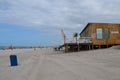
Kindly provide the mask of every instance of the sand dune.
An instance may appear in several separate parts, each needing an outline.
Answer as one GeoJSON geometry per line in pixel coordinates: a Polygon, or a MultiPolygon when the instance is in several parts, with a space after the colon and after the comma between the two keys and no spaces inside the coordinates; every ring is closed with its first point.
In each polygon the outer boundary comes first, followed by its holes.
{"type": "Polygon", "coordinates": [[[84,51],[73,53],[54,52],[52,48],[35,49],[37,50],[35,52],[34,49],[18,49],[10,51],[4,50],[0,50],[0,80],[120,80],[120,49],[118,45],[117,47],[113,47],[108,49],[100,49],[96,50],[84,51]],[[19,65],[14,67],[12,67],[10,66],[9,57],[12,53],[13,54],[17,55],[19,65]]]}

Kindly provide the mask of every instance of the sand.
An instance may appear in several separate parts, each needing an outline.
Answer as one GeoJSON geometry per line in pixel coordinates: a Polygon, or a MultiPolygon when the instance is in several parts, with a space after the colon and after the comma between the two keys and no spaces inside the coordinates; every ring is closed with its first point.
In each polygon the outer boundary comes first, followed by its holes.
{"type": "Polygon", "coordinates": [[[36,51],[33,50],[35,49],[16,49],[11,51],[5,50],[0,50],[0,80],[120,80],[120,48],[116,47],[111,47],[113,48],[105,49],[101,49],[95,50],[85,51],[70,53],[56,52],[51,48],[36,49],[36,51]],[[12,53],[13,54],[17,55],[18,59],[18,66],[11,67],[9,57],[12,53]]]}

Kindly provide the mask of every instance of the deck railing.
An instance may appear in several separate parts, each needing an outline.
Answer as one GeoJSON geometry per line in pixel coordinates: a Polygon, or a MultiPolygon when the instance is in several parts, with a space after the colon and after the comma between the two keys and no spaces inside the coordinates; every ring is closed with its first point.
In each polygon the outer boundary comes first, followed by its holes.
{"type": "Polygon", "coordinates": [[[92,38],[90,37],[82,37],[78,39],[78,43],[92,43],[92,38]]]}
{"type": "Polygon", "coordinates": [[[77,42],[75,38],[73,39],[66,39],[65,43],[92,43],[91,39],[92,41],[91,37],[81,37],[77,39],[77,42]]]}

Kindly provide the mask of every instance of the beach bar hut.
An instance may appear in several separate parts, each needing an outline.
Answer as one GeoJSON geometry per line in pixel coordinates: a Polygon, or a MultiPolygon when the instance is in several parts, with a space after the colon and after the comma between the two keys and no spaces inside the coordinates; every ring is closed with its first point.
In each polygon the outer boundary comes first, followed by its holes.
{"type": "Polygon", "coordinates": [[[109,47],[113,45],[119,45],[120,43],[120,24],[106,23],[88,23],[85,27],[80,34],[80,37],[91,37],[92,47],[94,48],[97,47],[95,48],[99,47],[97,48],[105,47],[109,47]]]}

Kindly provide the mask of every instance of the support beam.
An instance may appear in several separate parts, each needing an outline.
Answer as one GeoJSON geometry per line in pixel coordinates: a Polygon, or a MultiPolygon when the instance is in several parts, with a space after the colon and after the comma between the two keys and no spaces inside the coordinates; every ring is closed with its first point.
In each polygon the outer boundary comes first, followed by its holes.
{"type": "Polygon", "coordinates": [[[78,44],[78,53],[80,50],[80,44],[78,44]]]}
{"type": "Polygon", "coordinates": [[[94,45],[92,43],[91,48],[92,46],[92,51],[94,49],[94,45]]]}
{"type": "Polygon", "coordinates": [[[89,51],[90,49],[90,44],[89,46],[89,51]]]}
{"type": "Polygon", "coordinates": [[[99,50],[101,47],[101,45],[99,45],[99,50]]]}
{"type": "Polygon", "coordinates": [[[65,51],[67,54],[68,50],[68,45],[66,43],[65,47],[65,51]]]}
{"type": "Polygon", "coordinates": [[[107,47],[108,49],[108,45],[107,43],[107,47]]]}
{"type": "Polygon", "coordinates": [[[74,53],[74,45],[72,45],[72,50],[74,53]]]}

